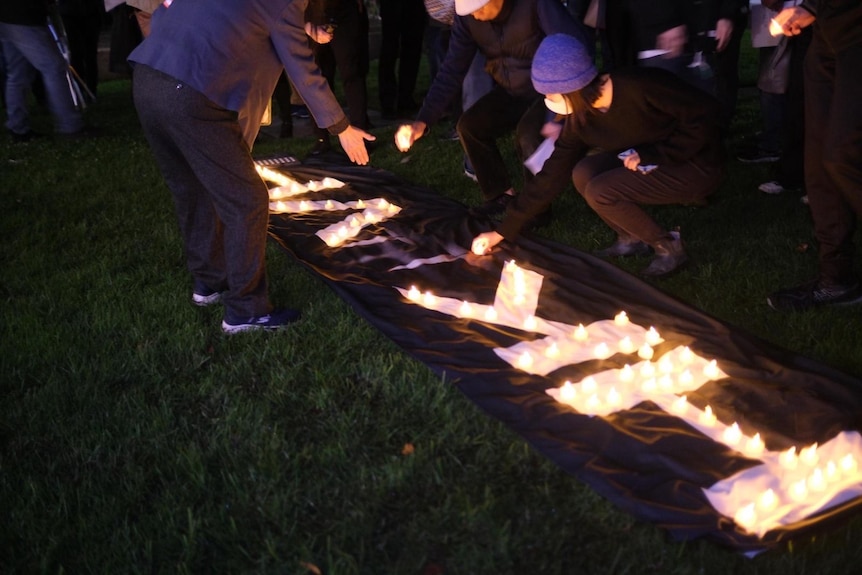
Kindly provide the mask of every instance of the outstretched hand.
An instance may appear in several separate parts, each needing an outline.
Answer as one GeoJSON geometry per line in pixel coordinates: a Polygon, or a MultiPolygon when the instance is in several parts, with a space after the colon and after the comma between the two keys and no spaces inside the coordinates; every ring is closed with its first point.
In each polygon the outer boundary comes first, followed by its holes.
{"type": "Polygon", "coordinates": [[[369,160],[368,152],[365,146],[365,141],[374,141],[376,137],[365,131],[351,125],[338,135],[341,146],[351,161],[359,165],[366,165],[369,160]]]}

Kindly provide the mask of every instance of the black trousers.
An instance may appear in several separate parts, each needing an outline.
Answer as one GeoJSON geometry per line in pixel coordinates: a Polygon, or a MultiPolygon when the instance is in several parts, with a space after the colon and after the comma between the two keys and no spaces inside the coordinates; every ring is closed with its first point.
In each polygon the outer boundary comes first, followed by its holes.
{"type": "Polygon", "coordinates": [[[195,90],[173,78],[139,63],[133,73],[133,98],[143,129],[164,179],[172,194],[184,248],[187,266],[195,281],[218,291],[227,290],[223,297],[226,319],[242,319],[266,314],[270,311],[265,270],[265,251],[268,221],[268,192],[265,184],[256,171],[251,157],[249,144],[245,141],[235,112],[221,108],[195,90]]]}
{"type": "MultiPolygon", "coordinates": [[[[492,199],[513,187],[505,162],[497,145],[497,140],[515,131],[515,145],[518,158],[522,163],[542,142],[540,131],[548,112],[541,97],[516,98],[498,86],[495,87],[462,113],[457,124],[457,130],[466,155],[474,169],[484,199],[492,199]]],[[[522,174],[526,181],[533,176],[525,168],[522,174]]]]}
{"type": "Polygon", "coordinates": [[[422,0],[379,0],[379,5],[381,20],[381,44],[378,65],[378,85],[381,110],[388,113],[398,110],[413,112],[416,107],[414,96],[420,61],[422,55],[424,31],[427,23],[427,13],[422,0]],[[398,64],[398,72],[396,76],[396,60],[398,64]]]}
{"type": "Polygon", "coordinates": [[[817,240],[819,244],[820,278],[842,283],[853,282],[853,261],[855,253],[853,239],[858,217],[862,217],[862,75],[859,67],[862,62],[862,44],[857,44],[839,52],[834,51],[826,38],[815,29],[805,62],[805,180],[817,240]]]}

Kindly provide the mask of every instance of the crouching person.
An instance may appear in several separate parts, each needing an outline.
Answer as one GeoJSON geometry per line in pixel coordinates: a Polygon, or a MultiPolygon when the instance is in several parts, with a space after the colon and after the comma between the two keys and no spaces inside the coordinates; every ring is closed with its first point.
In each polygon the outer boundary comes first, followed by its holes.
{"type": "Polygon", "coordinates": [[[552,35],[543,40],[535,55],[531,75],[535,89],[546,96],[545,103],[553,111],[566,117],[552,153],[537,176],[509,207],[499,230],[482,234],[474,240],[474,251],[481,253],[505,239],[513,240],[531,219],[545,210],[571,177],[575,187],[591,207],[617,234],[616,242],[595,254],[604,257],[621,257],[647,254],[652,250],[656,255],[642,274],[652,277],[666,276],[684,265],[688,259],[679,236],[661,227],[639,206],[669,204],[698,204],[718,188],[724,173],[723,149],[720,138],[720,105],[713,97],[684,83],[672,74],[659,69],[619,69],[607,74],[598,74],[582,44],[564,35],[552,35]]]}

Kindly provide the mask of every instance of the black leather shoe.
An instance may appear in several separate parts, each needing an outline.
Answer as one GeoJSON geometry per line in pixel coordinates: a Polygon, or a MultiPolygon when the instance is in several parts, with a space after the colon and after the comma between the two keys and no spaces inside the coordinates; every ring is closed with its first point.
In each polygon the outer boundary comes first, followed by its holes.
{"type": "Polygon", "coordinates": [[[674,237],[671,239],[664,239],[659,241],[653,246],[656,256],[642,273],[645,277],[657,278],[666,277],[679,270],[688,263],[688,257],[685,251],[681,239],[674,237]]]}
{"type": "Polygon", "coordinates": [[[630,238],[619,238],[609,247],[599,250],[594,251],[593,254],[601,258],[640,256],[646,255],[650,253],[650,247],[644,242],[630,238]]]}

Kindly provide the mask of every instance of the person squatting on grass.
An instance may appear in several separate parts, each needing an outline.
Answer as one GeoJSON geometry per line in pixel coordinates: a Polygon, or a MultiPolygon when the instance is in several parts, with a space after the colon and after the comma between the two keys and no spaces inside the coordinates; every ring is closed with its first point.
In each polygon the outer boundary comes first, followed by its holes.
{"type": "Polygon", "coordinates": [[[536,215],[542,213],[565,186],[568,177],[593,210],[618,234],[612,246],[595,253],[602,257],[644,255],[652,249],[656,255],[642,274],[656,278],[672,273],[688,260],[680,238],[657,224],[638,204],[698,204],[719,187],[724,173],[724,155],[720,132],[721,109],[718,100],[662,69],[620,69],[599,76],[589,54],[580,43],[567,35],[554,35],[543,39],[532,64],[532,81],[537,91],[547,96],[545,101],[550,110],[565,117],[553,150],[537,176],[508,208],[498,231],[485,232],[473,240],[473,252],[483,253],[504,239],[513,240],[536,215]]]}
{"type": "Polygon", "coordinates": [[[785,9],[775,17],[785,35],[798,36],[804,28],[813,25],[813,33],[804,64],[805,118],[804,167],[805,186],[813,219],[815,236],[819,244],[819,275],[817,279],[798,286],[777,291],[766,299],[771,308],[782,311],[799,311],[818,306],[862,303],[862,287],[854,269],[855,250],[854,239],[858,218],[862,216],[862,76],[859,71],[862,60],[862,3],[858,0],[805,0],[802,5],[785,9]]]}
{"type": "Polygon", "coordinates": [[[426,96],[415,121],[401,126],[396,134],[396,145],[403,152],[407,152],[420,137],[450,109],[452,101],[460,95],[463,82],[478,50],[486,57],[486,69],[496,83],[492,89],[461,114],[457,124],[457,130],[464,150],[473,168],[486,203],[473,213],[489,215],[502,213],[515,192],[503,158],[495,141],[515,130],[517,154],[523,162],[541,142],[540,132],[547,116],[541,98],[530,83],[530,65],[541,40],[549,34],[562,33],[584,40],[587,36],[581,25],[575,22],[559,0],[455,0],[456,13],[446,56],[426,96]]]}
{"type": "Polygon", "coordinates": [[[232,0],[224,3],[205,0],[166,0],[153,14],[151,34],[132,52],[134,101],[143,129],[164,179],[172,192],[188,266],[194,280],[193,302],[201,306],[223,301],[224,309],[223,331],[230,333],[252,329],[273,329],[299,319],[298,310],[274,309],[269,301],[265,265],[269,197],[267,187],[255,169],[251,149],[280,73],[285,70],[311,111],[317,124],[336,134],[351,161],[364,165],[369,161],[364,142],[375,137],[351,125],[314,62],[304,26],[307,0],[232,0]]]}

